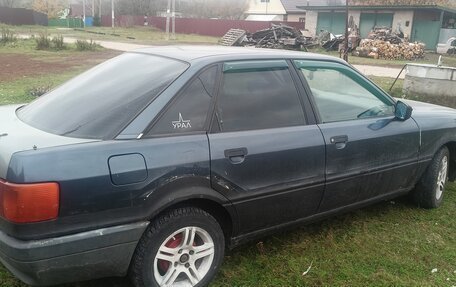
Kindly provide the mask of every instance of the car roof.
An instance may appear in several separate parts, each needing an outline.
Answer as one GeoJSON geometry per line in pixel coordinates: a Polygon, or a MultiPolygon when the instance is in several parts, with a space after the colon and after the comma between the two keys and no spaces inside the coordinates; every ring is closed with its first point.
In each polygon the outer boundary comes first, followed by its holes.
{"type": "Polygon", "coordinates": [[[290,58],[316,60],[327,60],[334,61],[346,64],[343,60],[335,57],[305,52],[274,49],[269,49],[250,47],[230,47],[213,45],[211,46],[187,45],[189,46],[164,46],[138,49],[131,52],[161,56],[175,59],[191,63],[197,60],[201,61],[207,58],[208,62],[224,60],[232,60],[238,58],[245,58],[249,57],[257,59],[286,58],[290,58]]]}

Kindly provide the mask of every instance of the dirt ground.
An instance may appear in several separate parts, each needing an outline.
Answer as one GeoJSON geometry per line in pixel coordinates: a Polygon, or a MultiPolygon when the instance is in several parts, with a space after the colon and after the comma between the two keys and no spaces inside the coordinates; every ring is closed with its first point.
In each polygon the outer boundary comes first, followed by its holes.
{"type": "Polygon", "coordinates": [[[36,57],[32,57],[28,55],[11,53],[5,54],[0,54],[0,82],[7,82],[29,77],[51,74],[52,73],[59,73],[79,67],[83,67],[95,64],[111,58],[121,53],[117,51],[105,50],[106,51],[78,53],[75,53],[57,61],[53,61],[49,59],[41,59],[36,57]]]}

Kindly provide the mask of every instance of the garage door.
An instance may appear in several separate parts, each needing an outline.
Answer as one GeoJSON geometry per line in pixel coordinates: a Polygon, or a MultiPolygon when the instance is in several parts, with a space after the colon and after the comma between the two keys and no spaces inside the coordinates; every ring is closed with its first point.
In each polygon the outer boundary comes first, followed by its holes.
{"type": "Polygon", "coordinates": [[[360,33],[362,38],[367,38],[368,35],[371,30],[375,27],[387,27],[392,28],[393,18],[393,14],[391,13],[361,13],[360,24],[360,33]]]}
{"type": "Polygon", "coordinates": [[[346,13],[332,12],[320,12],[318,14],[317,29],[317,33],[320,33],[321,30],[326,30],[336,35],[345,33],[346,13]]]}
{"type": "Polygon", "coordinates": [[[411,37],[412,41],[417,41],[422,42],[426,44],[426,49],[435,50],[436,48],[440,31],[440,13],[434,12],[433,13],[429,12],[428,13],[422,12],[415,12],[412,33],[411,37]]]}

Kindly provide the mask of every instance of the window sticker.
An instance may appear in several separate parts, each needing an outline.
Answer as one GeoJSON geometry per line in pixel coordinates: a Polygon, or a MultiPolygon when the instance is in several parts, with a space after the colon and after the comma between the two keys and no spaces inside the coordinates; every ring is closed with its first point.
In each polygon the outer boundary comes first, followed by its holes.
{"type": "Polygon", "coordinates": [[[172,121],[173,128],[176,129],[184,129],[191,128],[191,121],[189,120],[184,120],[181,113],[179,113],[179,120],[177,121],[172,121]]]}

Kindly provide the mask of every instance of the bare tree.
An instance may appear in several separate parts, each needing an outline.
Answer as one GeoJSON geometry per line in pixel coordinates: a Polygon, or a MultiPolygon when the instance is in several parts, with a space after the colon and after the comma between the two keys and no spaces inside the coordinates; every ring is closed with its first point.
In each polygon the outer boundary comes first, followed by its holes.
{"type": "Polygon", "coordinates": [[[0,0],[0,6],[5,7],[13,8],[14,6],[14,2],[16,1],[12,0],[0,0]]]}
{"type": "Polygon", "coordinates": [[[245,0],[186,0],[181,0],[181,5],[178,5],[178,10],[185,16],[193,17],[198,18],[211,18],[234,19],[241,19],[248,6],[248,2],[245,0]]]}
{"type": "MultiPolygon", "coordinates": [[[[248,7],[248,0],[176,0],[176,10],[185,17],[204,18],[241,19],[245,11],[248,7]]],[[[115,0],[115,11],[117,15],[150,15],[152,16],[166,12],[167,8],[167,0],[115,0]]],[[[103,14],[108,14],[111,10],[111,0],[102,0],[103,14]]],[[[81,0],[71,0],[77,2],[81,0]]]]}
{"type": "Polygon", "coordinates": [[[31,9],[32,7],[32,0],[0,0],[0,6],[12,8],[27,8],[31,9]]]}

